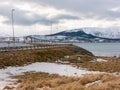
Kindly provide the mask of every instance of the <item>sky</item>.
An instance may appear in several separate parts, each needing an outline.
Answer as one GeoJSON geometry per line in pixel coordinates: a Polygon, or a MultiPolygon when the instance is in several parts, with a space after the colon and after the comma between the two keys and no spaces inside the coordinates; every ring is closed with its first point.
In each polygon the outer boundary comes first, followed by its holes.
{"type": "Polygon", "coordinates": [[[13,14],[15,36],[22,36],[26,35],[37,34],[41,35],[54,33],[59,32],[65,30],[80,28],[87,27],[109,28],[114,27],[120,27],[120,0],[0,0],[0,36],[4,35],[8,36],[12,36],[12,9],[14,9],[13,14]],[[52,30],[51,28],[52,25],[52,30]]]}

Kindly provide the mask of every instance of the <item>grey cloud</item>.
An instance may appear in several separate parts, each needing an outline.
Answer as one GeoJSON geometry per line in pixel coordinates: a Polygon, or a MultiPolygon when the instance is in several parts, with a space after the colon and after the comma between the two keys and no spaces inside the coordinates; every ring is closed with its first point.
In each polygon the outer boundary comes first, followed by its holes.
{"type": "MultiPolygon", "coordinates": [[[[42,16],[44,15],[38,15],[34,13],[27,11],[20,10],[19,8],[16,8],[14,12],[14,23],[17,25],[22,25],[26,26],[35,24],[50,25],[51,20],[53,24],[58,23],[60,20],[65,19],[70,20],[71,19],[75,20],[73,19],[80,19],[76,16],[73,16],[68,14],[64,14],[58,15],[50,19],[46,17],[48,16],[46,15],[42,16]]],[[[11,9],[15,7],[5,6],[0,6],[0,15],[1,15],[7,18],[9,20],[4,21],[4,23],[9,24],[11,24],[11,9]]]]}
{"type": "MultiPolygon", "coordinates": [[[[79,19],[77,16],[65,15],[66,14],[62,15],[57,15],[57,16],[50,19],[47,18],[47,16],[42,16],[34,14],[30,17],[26,15],[27,14],[20,12],[22,11],[15,11],[14,16],[14,18],[15,24],[20,25],[28,25],[39,24],[46,25],[50,25],[51,21],[53,24],[59,23],[59,21],[63,19],[70,20],[79,19]]],[[[10,21],[10,17],[9,20],[3,23],[8,23],[9,25],[10,21]]]]}
{"type": "Polygon", "coordinates": [[[108,16],[111,17],[116,18],[116,19],[120,18],[120,12],[112,11],[108,11],[108,16]]]}
{"type": "Polygon", "coordinates": [[[59,15],[58,15],[52,19],[56,20],[60,20],[65,19],[70,20],[70,19],[74,20],[78,19],[76,20],[81,19],[77,16],[70,15],[65,14],[59,15]]]}
{"type": "MultiPolygon", "coordinates": [[[[26,13],[22,13],[21,11],[17,12],[19,11],[15,11],[14,16],[14,21],[16,25],[24,25],[25,26],[37,24],[48,25],[50,24],[50,20],[48,19],[44,16],[37,15],[35,14],[31,14],[31,16],[26,15],[26,13]]],[[[11,19],[10,17],[9,20],[4,22],[5,23],[10,24],[11,22],[10,18],[11,19]]]]}
{"type": "Polygon", "coordinates": [[[27,0],[27,1],[42,5],[46,5],[50,7],[53,7],[57,9],[65,9],[63,10],[74,12],[72,13],[76,12],[81,14],[84,15],[85,18],[93,18],[97,16],[98,16],[98,20],[100,17],[100,19],[104,18],[102,19],[109,18],[119,18],[120,20],[120,17],[116,16],[117,13],[115,12],[109,12],[110,9],[115,7],[119,7],[120,3],[120,0],[27,0]]]}
{"type": "MultiPolygon", "coordinates": [[[[31,12],[21,10],[18,8],[16,8],[14,12],[14,21],[16,25],[32,25],[38,23],[44,25],[48,25],[49,23],[49,19],[46,18],[46,16],[42,16],[34,14],[31,12]],[[28,15],[26,14],[30,14],[30,16],[28,15]]],[[[7,18],[7,20],[2,23],[11,24],[11,12],[12,8],[15,8],[11,6],[6,6],[8,5],[4,6],[0,6],[0,15],[3,16],[7,18]]]]}
{"type": "MultiPolygon", "coordinates": [[[[73,13],[73,15],[69,14],[63,14],[65,13],[56,16],[52,18],[51,19],[47,18],[47,15],[41,16],[43,15],[38,15],[34,13],[26,11],[21,10],[18,8],[17,7],[14,13],[14,16],[15,24],[20,25],[31,25],[36,24],[49,25],[51,21],[54,23],[59,23],[59,21],[64,19],[69,20],[75,20],[80,19],[79,16],[75,15],[76,12],[83,16],[85,18],[102,19],[108,19],[106,20],[113,19],[120,19],[120,12],[118,12],[110,11],[110,9],[115,7],[119,7],[120,3],[120,1],[118,0],[16,0],[18,1],[14,1],[18,4],[20,2],[24,2],[31,4],[33,3],[41,6],[42,5],[48,7],[53,7],[59,10],[60,9],[64,9],[62,10],[68,11],[72,13],[73,13]],[[26,15],[29,14],[28,13],[32,15],[30,16],[26,15]]],[[[15,7],[9,5],[9,6],[0,5],[0,15],[1,15],[7,18],[8,20],[3,23],[11,24],[11,9],[15,7]]],[[[13,2],[13,0],[10,0],[10,2],[13,2]]]]}

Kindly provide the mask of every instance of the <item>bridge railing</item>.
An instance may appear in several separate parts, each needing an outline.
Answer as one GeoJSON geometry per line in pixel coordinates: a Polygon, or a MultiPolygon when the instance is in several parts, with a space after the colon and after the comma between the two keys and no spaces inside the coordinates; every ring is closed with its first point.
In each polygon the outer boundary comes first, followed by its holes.
{"type": "Polygon", "coordinates": [[[26,46],[22,46],[8,47],[0,47],[0,51],[6,51],[19,50],[23,50],[36,49],[42,49],[49,48],[62,47],[69,46],[73,44],[52,44],[50,45],[44,45],[40,46],[38,45],[26,46]]]}

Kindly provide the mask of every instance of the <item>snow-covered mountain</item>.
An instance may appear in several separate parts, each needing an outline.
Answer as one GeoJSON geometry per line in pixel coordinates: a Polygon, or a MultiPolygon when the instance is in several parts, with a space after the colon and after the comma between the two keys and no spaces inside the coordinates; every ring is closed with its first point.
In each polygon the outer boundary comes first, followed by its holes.
{"type": "Polygon", "coordinates": [[[88,34],[91,34],[95,36],[106,38],[111,38],[116,39],[116,38],[120,39],[120,27],[108,28],[101,28],[89,27],[85,27],[87,28],[82,28],[69,30],[64,31],[68,33],[69,31],[69,33],[72,32],[70,33],[74,32],[83,31],[88,34]]]}
{"type": "Polygon", "coordinates": [[[31,36],[32,38],[42,40],[40,41],[45,41],[60,42],[120,42],[120,29],[118,28],[110,28],[112,29],[108,28],[110,29],[106,28],[108,29],[100,28],[82,28],[78,29],[67,30],[60,32],[50,35],[40,36],[42,35],[37,35],[31,36]]]}
{"type": "Polygon", "coordinates": [[[112,28],[94,28],[90,27],[88,28],[82,28],[78,30],[82,30],[81,29],[84,31],[89,34],[91,34],[95,36],[107,38],[114,38],[112,39],[119,38],[120,40],[120,27],[112,28]]]}

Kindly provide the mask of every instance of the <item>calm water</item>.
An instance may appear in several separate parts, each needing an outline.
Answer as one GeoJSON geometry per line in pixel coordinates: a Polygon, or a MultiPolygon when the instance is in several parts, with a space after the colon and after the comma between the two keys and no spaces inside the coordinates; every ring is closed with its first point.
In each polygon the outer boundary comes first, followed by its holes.
{"type": "Polygon", "coordinates": [[[77,45],[90,51],[95,55],[98,56],[120,56],[120,43],[77,43],[74,45],[77,45]]]}

